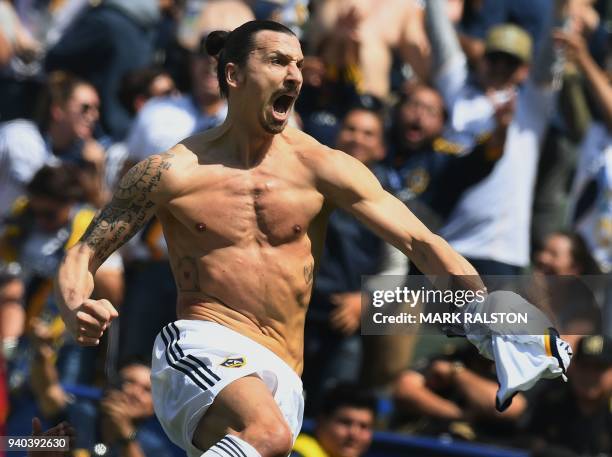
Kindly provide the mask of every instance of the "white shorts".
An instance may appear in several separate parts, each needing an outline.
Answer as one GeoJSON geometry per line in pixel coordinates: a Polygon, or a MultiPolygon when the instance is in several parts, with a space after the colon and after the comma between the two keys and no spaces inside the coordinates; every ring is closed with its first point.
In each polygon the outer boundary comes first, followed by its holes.
{"type": "Polygon", "coordinates": [[[195,320],[180,320],[165,326],[155,340],[152,357],[152,390],[155,412],[168,437],[191,457],[200,456],[206,450],[199,450],[192,443],[193,434],[199,421],[222,389],[237,379],[254,374],[262,379],[272,394],[296,440],[302,425],[304,402],[302,380],[286,363],[270,350],[248,338],[226,327],[212,322],[195,320]]]}

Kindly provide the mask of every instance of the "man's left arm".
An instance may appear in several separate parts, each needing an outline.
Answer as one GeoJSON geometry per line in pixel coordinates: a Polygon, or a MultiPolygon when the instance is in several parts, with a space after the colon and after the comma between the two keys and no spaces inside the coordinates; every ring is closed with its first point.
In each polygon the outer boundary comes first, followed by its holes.
{"type": "Polygon", "coordinates": [[[415,263],[419,270],[428,275],[445,275],[459,276],[464,278],[471,277],[469,288],[474,289],[484,288],[476,271],[471,264],[458,253],[442,238],[434,234],[398,199],[384,190],[376,178],[368,168],[356,159],[340,151],[330,149],[323,154],[317,167],[317,185],[325,197],[334,205],[347,211],[352,214],[374,232],[386,241],[399,249],[415,263]]]}
{"type": "MultiPolygon", "coordinates": [[[[333,204],[351,213],[381,237],[398,248],[411,259],[422,272],[432,278],[432,283],[439,289],[460,288],[464,290],[486,291],[484,284],[471,264],[440,237],[431,232],[398,200],[383,189],[373,174],[360,162],[344,153],[331,149],[316,155],[316,174],[318,190],[333,204]]],[[[514,386],[531,386],[542,377],[550,378],[564,376],[572,355],[568,345],[547,330],[548,334],[539,333],[534,336],[517,334],[509,335],[500,334],[500,329],[488,328],[488,332],[471,333],[471,329],[464,327],[466,336],[478,349],[483,356],[495,361],[500,387],[496,399],[497,409],[501,412],[508,408],[515,393],[526,388],[514,386]],[[534,369],[517,370],[517,362],[525,352],[530,354],[534,369]],[[549,347],[554,347],[557,354],[553,355],[549,347]],[[509,385],[510,375],[515,384],[509,385]]],[[[520,310],[530,315],[530,330],[543,332],[551,326],[539,311],[514,292],[497,291],[490,294],[484,302],[475,301],[461,308],[463,312],[480,313],[484,311],[520,310]]]]}

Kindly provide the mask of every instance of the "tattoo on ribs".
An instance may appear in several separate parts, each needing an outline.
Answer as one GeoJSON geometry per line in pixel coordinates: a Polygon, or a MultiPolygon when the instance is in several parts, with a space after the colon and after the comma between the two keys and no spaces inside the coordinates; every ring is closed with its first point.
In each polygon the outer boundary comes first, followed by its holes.
{"type": "Polygon", "coordinates": [[[88,227],[81,240],[94,250],[96,259],[103,262],[110,254],[128,240],[143,227],[151,216],[151,209],[155,206],[150,196],[157,189],[163,173],[170,168],[172,164],[167,160],[174,156],[171,152],[152,156],[131,168],[121,180],[111,202],[99,212],[88,227]]]}
{"type": "Polygon", "coordinates": [[[314,263],[307,264],[309,265],[304,266],[304,277],[307,285],[312,283],[313,279],[314,269],[314,263]]]}
{"type": "Polygon", "coordinates": [[[201,291],[199,282],[199,278],[197,260],[192,257],[183,257],[178,261],[177,276],[178,276],[177,281],[179,290],[183,292],[197,292],[201,291]]]}

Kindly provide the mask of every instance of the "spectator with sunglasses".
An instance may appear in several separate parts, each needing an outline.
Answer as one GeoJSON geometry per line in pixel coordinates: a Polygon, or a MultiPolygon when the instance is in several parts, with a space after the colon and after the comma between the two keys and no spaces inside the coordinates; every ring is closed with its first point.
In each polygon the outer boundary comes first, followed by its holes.
{"type": "Polygon", "coordinates": [[[489,138],[479,139],[470,154],[465,154],[462,145],[447,139],[448,133],[445,127],[448,116],[443,96],[433,87],[417,83],[407,86],[393,112],[390,133],[391,152],[387,158],[384,176],[382,180],[384,186],[390,189],[433,231],[439,230],[442,223],[452,210],[460,197],[467,189],[484,179],[490,172],[495,163],[496,157],[490,157],[490,152],[495,149],[502,139],[503,130],[489,138]]]}
{"type": "Polygon", "coordinates": [[[107,158],[102,144],[95,139],[94,132],[99,116],[100,101],[97,92],[90,83],[63,72],[49,74],[45,98],[41,100],[37,123],[23,118],[0,125],[0,186],[2,190],[0,198],[0,218],[6,217],[15,199],[23,194],[25,186],[37,171],[45,164],[55,164],[66,162],[77,165],[78,173],[82,174],[86,200],[97,207],[105,203],[109,195],[104,179],[107,165],[107,158]]]}
{"type": "Polygon", "coordinates": [[[179,95],[174,81],[170,74],[163,68],[158,66],[147,66],[127,72],[122,79],[118,95],[123,106],[129,112],[131,116],[135,116],[141,109],[148,100],[154,97],[165,97],[179,95]]]}
{"type": "Polygon", "coordinates": [[[447,165],[449,157],[458,153],[459,147],[442,139],[446,117],[446,108],[441,95],[435,88],[421,84],[413,84],[408,86],[393,111],[390,133],[391,153],[388,157],[384,185],[389,188],[418,215],[430,229],[436,230],[440,224],[439,215],[431,206],[431,194],[440,190],[441,186],[433,184],[447,165]]]}

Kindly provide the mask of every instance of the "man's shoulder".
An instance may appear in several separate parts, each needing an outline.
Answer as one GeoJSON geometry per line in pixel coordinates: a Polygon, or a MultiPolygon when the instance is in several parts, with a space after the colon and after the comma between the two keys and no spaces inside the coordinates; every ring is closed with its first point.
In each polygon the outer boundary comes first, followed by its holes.
{"type": "Polygon", "coordinates": [[[311,136],[298,129],[287,127],[283,133],[284,138],[300,161],[309,168],[317,168],[323,166],[339,154],[344,154],[321,143],[311,136]]]}
{"type": "Polygon", "coordinates": [[[197,162],[194,152],[183,143],[179,143],[174,146],[162,152],[150,155],[138,162],[135,166],[144,166],[145,163],[149,166],[159,166],[165,169],[174,169],[183,166],[187,166],[196,162],[197,162]]]}
{"type": "Polygon", "coordinates": [[[193,170],[198,163],[198,157],[197,152],[188,147],[185,143],[181,142],[164,152],[156,155],[162,163],[161,167],[168,171],[170,176],[187,177],[189,170],[193,170]]]}
{"type": "Polygon", "coordinates": [[[312,149],[323,148],[326,146],[323,145],[313,137],[310,135],[297,128],[288,126],[284,130],[280,135],[292,146],[300,150],[305,150],[312,149]]]}
{"type": "Polygon", "coordinates": [[[197,159],[194,154],[182,144],[177,145],[161,153],[151,155],[137,163],[122,177],[118,188],[125,189],[133,187],[141,188],[145,187],[150,190],[154,189],[156,194],[160,195],[160,201],[166,200],[180,193],[183,188],[189,181],[189,170],[192,170],[197,163],[197,159]],[[164,194],[167,198],[162,198],[164,194]]]}
{"type": "Polygon", "coordinates": [[[192,166],[196,164],[202,164],[206,163],[211,164],[217,162],[219,158],[214,158],[215,153],[218,153],[220,148],[218,142],[223,136],[227,134],[229,128],[228,124],[224,123],[215,127],[199,132],[187,137],[167,151],[174,155],[174,159],[177,163],[192,166]]]}

